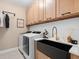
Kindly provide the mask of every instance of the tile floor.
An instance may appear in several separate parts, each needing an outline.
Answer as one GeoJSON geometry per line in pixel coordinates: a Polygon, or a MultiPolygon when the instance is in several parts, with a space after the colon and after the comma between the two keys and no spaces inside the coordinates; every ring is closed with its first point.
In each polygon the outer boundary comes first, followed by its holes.
{"type": "Polygon", "coordinates": [[[19,49],[14,49],[14,50],[4,53],[5,52],[2,53],[1,51],[0,55],[0,59],[25,59],[23,57],[18,50],[19,49]]]}

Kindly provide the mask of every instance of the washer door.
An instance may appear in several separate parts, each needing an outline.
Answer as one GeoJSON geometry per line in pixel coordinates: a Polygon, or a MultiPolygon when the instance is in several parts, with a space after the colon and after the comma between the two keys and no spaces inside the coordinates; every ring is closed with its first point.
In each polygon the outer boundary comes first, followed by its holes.
{"type": "Polygon", "coordinates": [[[29,38],[25,36],[23,36],[23,50],[29,57],[29,38]]]}
{"type": "Polygon", "coordinates": [[[25,55],[29,56],[29,38],[25,36],[21,35],[19,38],[19,50],[25,55]]]}

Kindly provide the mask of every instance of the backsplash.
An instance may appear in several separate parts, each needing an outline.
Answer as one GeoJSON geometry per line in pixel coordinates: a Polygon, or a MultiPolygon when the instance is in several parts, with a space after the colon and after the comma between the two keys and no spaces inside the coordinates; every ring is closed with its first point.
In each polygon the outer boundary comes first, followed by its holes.
{"type": "Polygon", "coordinates": [[[57,27],[58,35],[59,39],[62,40],[67,41],[67,37],[70,36],[75,40],[78,40],[79,43],[79,17],[77,18],[73,18],[66,20],[59,21],[47,23],[43,24],[35,25],[30,27],[30,30],[43,31],[45,30],[43,29],[47,29],[48,33],[49,31],[48,37],[52,37],[52,30],[53,26],[56,26],[57,27]]]}

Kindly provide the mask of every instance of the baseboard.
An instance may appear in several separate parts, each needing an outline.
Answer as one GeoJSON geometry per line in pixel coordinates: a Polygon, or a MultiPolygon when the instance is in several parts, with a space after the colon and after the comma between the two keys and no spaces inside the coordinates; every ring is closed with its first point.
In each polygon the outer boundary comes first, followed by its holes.
{"type": "Polygon", "coordinates": [[[7,50],[0,51],[0,54],[2,54],[10,52],[16,50],[18,50],[18,47],[14,47],[16,48],[5,49],[7,50]]]}

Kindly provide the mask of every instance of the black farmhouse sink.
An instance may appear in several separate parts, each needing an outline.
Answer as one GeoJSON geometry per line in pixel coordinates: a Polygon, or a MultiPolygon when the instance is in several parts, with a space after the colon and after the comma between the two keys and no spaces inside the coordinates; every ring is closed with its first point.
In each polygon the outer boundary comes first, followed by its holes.
{"type": "Polygon", "coordinates": [[[46,44],[57,48],[65,51],[69,51],[69,49],[73,46],[65,44],[56,42],[55,41],[45,40],[39,40],[38,42],[46,44]]]}
{"type": "Polygon", "coordinates": [[[68,45],[56,42],[48,40],[41,40],[37,41],[37,47],[39,51],[40,51],[52,59],[70,59],[70,56],[69,51],[72,46],[70,45],[68,45]]]}

